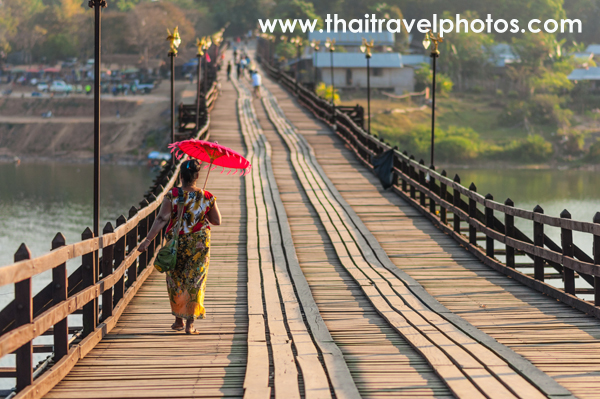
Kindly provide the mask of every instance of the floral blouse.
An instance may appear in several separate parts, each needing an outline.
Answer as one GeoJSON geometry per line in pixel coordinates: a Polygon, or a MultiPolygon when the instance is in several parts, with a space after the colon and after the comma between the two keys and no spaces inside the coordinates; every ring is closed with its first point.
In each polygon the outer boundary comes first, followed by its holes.
{"type": "MultiPolygon", "coordinates": [[[[208,191],[199,190],[190,192],[184,191],[183,197],[184,199],[184,212],[182,216],[183,221],[183,225],[179,235],[194,233],[206,228],[210,229],[209,223],[206,217],[207,213],[213,208],[216,198],[208,191]]],[[[165,198],[171,200],[172,208],[171,219],[166,231],[169,232],[177,221],[179,201],[177,188],[175,187],[166,194],[165,198]]]]}

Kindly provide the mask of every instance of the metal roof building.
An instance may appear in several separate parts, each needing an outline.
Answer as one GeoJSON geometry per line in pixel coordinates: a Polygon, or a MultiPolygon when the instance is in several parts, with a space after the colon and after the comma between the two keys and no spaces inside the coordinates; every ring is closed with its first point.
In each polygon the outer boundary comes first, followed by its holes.
{"type": "MultiPolygon", "coordinates": [[[[366,68],[366,59],[364,53],[337,53],[333,52],[333,64],[334,68],[366,68]]],[[[402,55],[398,53],[373,53],[370,62],[370,68],[403,68],[402,55]]],[[[331,54],[324,52],[315,52],[313,55],[313,65],[318,68],[329,68],[331,64],[331,54]]]]}
{"type": "Polygon", "coordinates": [[[577,81],[581,80],[581,81],[585,80],[592,81],[600,81],[600,67],[591,67],[587,69],[575,69],[568,77],[569,80],[577,81]]]}
{"type": "Polygon", "coordinates": [[[327,38],[336,40],[336,45],[345,46],[360,46],[364,37],[367,41],[374,40],[374,46],[393,46],[395,42],[395,37],[394,33],[385,31],[385,32],[358,33],[346,32],[309,32],[309,40],[320,40],[323,44],[327,38]]]}

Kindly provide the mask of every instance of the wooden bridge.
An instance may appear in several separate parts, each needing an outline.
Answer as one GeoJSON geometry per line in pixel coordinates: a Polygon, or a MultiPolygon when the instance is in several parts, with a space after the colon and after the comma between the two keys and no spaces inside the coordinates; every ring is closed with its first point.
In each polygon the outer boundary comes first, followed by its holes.
{"type": "Polygon", "coordinates": [[[195,336],[169,330],[172,322],[164,278],[152,268],[152,259],[163,239],[160,234],[146,254],[135,250],[147,234],[165,192],[176,183],[177,168],[164,170],[140,205],[105,228],[97,239],[86,229],[79,243],[67,244],[59,233],[52,242],[53,252],[32,260],[24,244],[15,255],[15,264],[0,268],[0,284],[15,287],[15,300],[0,312],[0,357],[14,356],[16,366],[3,368],[0,376],[16,383],[16,390],[7,396],[19,398],[361,398],[591,398],[600,396],[600,217],[591,223],[571,221],[567,212],[558,218],[544,215],[540,207],[530,212],[477,194],[474,185],[465,189],[458,176],[451,180],[364,132],[356,109],[332,109],[331,105],[264,62],[263,99],[253,99],[247,79],[229,81],[220,76],[220,90],[212,89],[201,121],[184,106],[194,133],[244,152],[254,167],[247,177],[211,175],[209,183],[223,214],[223,224],[213,229],[211,260],[205,305],[209,316],[195,324],[202,334],[195,336]],[[393,156],[393,187],[385,191],[372,169],[375,157],[393,156]],[[52,271],[52,284],[33,296],[31,277],[52,271]],[[594,248],[579,248],[573,238],[573,231],[592,236],[594,248]],[[533,224],[533,238],[515,227],[515,217],[533,224]],[[544,232],[544,227],[561,229],[561,244],[553,242],[544,232]],[[82,263],[76,271],[67,277],[66,261],[82,263]],[[31,363],[33,354],[50,354],[38,364],[31,363]],[[72,315],[82,314],[83,325],[72,325],[72,315]],[[39,336],[52,336],[52,344],[38,344],[39,336]]]}

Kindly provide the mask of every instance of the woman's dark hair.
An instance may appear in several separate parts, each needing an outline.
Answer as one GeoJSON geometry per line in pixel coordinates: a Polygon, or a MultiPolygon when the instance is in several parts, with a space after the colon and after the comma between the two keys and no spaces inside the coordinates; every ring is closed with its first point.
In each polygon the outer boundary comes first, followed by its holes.
{"type": "Polygon", "coordinates": [[[180,175],[183,183],[193,183],[195,174],[200,170],[200,164],[197,160],[193,159],[184,162],[181,167],[180,171],[180,175]]]}

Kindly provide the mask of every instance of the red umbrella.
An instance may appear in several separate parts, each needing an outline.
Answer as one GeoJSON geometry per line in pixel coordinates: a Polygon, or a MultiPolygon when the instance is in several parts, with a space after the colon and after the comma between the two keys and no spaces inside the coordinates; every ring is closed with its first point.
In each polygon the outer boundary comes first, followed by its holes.
{"type": "Polygon", "coordinates": [[[237,152],[227,147],[220,145],[216,142],[211,142],[194,139],[190,139],[170,144],[171,152],[175,152],[175,156],[179,159],[185,154],[202,162],[208,163],[204,167],[209,169],[203,189],[205,188],[210,171],[219,167],[223,167],[222,174],[227,167],[229,170],[228,175],[233,171],[234,176],[241,169],[242,176],[250,172],[251,167],[250,162],[237,152]]]}

